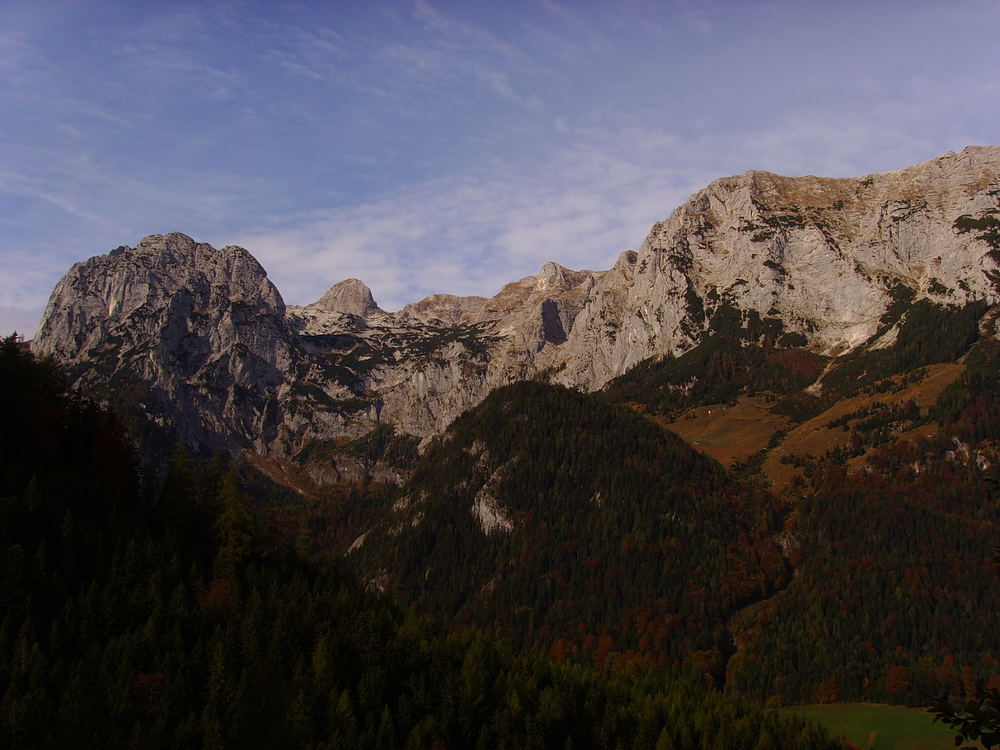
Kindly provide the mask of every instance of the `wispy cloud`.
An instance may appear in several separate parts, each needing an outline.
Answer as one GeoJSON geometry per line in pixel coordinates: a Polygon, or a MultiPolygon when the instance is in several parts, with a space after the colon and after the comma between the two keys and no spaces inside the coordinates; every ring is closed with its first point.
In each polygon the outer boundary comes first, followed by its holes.
{"type": "Polygon", "coordinates": [[[577,39],[590,50],[601,52],[608,52],[614,47],[610,38],[604,33],[597,31],[592,24],[585,17],[574,11],[572,7],[554,0],[545,0],[541,4],[544,9],[557,23],[560,28],[571,30],[567,37],[577,39]]]}
{"type": "Polygon", "coordinates": [[[562,122],[558,130],[565,143],[539,162],[492,163],[467,172],[407,186],[378,201],[351,208],[316,211],[287,218],[282,227],[263,227],[244,233],[239,240],[260,257],[289,302],[309,303],[336,281],[353,276],[367,281],[382,305],[394,309],[434,291],[491,296],[504,283],[535,272],[548,259],[573,267],[608,268],[621,250],[638,247],[652,223],[664,218],[689,195],[715,178],[762,166],[781,173],[846,176],[899,167],[936,155],[934,142],[893,123],[899,111],[888,107],[874,119],[804,111],[775,126],[737,135],[703,134],[696,138],[661,131],[620,116],[600,125],[574,127],[562,122]],[[881,154],[873,166],[872,153],[881,154]]]}
{"type": "Polygon", "coordinates": [[[543,3],[241,3],[118,4],[105,0],[53,14],[41,5],[13,0],[18,12],[0,33],[0,248],[7,272],[0,281],[0,307],[38,310],[58,277],[72,262],[155,232],[180,230],[216,245],[240,243],[259,256],[289,302],[310,302],[342,277],[357,276],[370,284],[382,305],[395,308],[434,291],[492,295],[502,283],[536,271],[548,259],[573,267],[606,268],[692,192],[716,177],[756,168],[791,174],[849,175],[898,168],[974,142],[996,142],[1000,110],[1000,69],[992,53],[1000,26],[1000,6],[990,0],[945,5],[927,0],[879,4],[755,3],[629,0],[613,5],[547,0],[543,3]]]}
{"type": "Polygon", "coordinates": [[[653,133],[631,134],[638,150],[622,154],[616,134],[591,131],[587,143],[559,149],[546,160],[535,165],[492,163],[475,170],[408,186],[381,200],[359,206],[273,219],[280,226],[262,227],[242,234],[238,241],[259,256],[288,302],[306,303],[318,298],[326,288],[342,278],[357,277],[367,281],[382,305],[394,309],[434,292],[493,295],[503,283],[537,272],[541,265],[552,259],[572,267],[608,268],[621,250],[638,246],[652,222],[663,217],[708,175],[699,169],[693,175],[666,168],[652,176],[641,143],[663,143],[667,138],[653,133]]]}
{"type": "Polygon", "coordinates": [[[439,11],[425,0],[416,0],[414,15],[417,21],[438,34],[437,42],[447,44],[455,50],[478,50],[514,69],[530,69],[533,65],[532,58],[522,50],[479,25],[463,21],[439,11]]]}

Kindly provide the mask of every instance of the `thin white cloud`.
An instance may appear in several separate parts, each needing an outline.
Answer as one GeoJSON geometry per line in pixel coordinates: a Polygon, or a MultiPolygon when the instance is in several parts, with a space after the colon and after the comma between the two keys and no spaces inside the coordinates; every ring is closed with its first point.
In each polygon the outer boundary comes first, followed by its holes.
{"type": "Polygon", "coordinates": [[[529,54],[478,25],[460,20],[437,10],[424,0],[417,0],[414,7],[414,17],[428,28],[440,34],[442,39],[456,48],[468,50],[476,50],[503,61],[512,69],[531,69],[534,65],[529,54]]]}
{"type": "Polygon", "coordinates": [[[715,178],[761,166],[785,174],[859,175],[871,171],[871,153],[882,153],[877,169],[899,168],[936,154],[933,142],[893,127],[891,108],[882,113],[883,121],[855,117],[831,119],[823,113],[802,113],[776,127],[738,136],[705,135],[694,140],[633,123],[575,128],[562,124],[560,133],[569,145],[553,151],[547,159],[533,163],[493,163],[479,169],[408,186],[382,200],[354,208],[320,211],[290,219],[295,228],[246,232],[240,241],[260,257],[287,300],[298,303],[314,301],[328,286],[346,277],[366,280],[383,306],[392,310],[434,292],[491,295],[504,283],[535,272],[548,260],[596,270],[610,267],[621,250],[638,247],[653,222],[663,219],[690,194],[715,178]]]}
{"type": "Polygon", "coordinates": [[[929,19],[933,22],[941,22],[965,24],[984,24],[1000,21],[1000,4],[994,0],[965,0],[957,3],[930,3],[926,5],[918,5],[907,10],[921,17],[929,19]]]}
{"type": "MultiPolygon", "coordinates": [[[[572,267],[608,268],[621,250],[639,245],[652,222],[664,217],[685,196],[692,181],[669,169],[651,176],[648,155],[635,151],[623,155],[615,133],[601,133],[602,142],[589,132],[589,144],[557,150],[546,161],[532,165],[495,163],[474,171],[413,185],[377,202],[353,208],[314,212],[289,218],[290,227],[264,228],[243,234],[238,241],[258,256],[287,300],[300,304],[315,300],[331,284],[352,276],[368,282],[381,305],[394,309],[434,292],[492,295],[505,283],[535,272],[551,259],[572,267]]],[[[666,137],[648,132],[634,144],[669,142],[666,137]]]]}
{"type": "Polygon", "coordinates": [[[309,65],[301,61],[294,56],[276,49],[270,49],[265,53],[265,58],[273,62],[285,70],[295,75],[299,75],[304,76],[313,80],[323,80],[325,75],[309,65]]]}
{"type": "Polygon", "coordinates": [[[127,71],[131,91],[166,101],[176,92],[183,92],[188,95],[216,101],[235,99],[246,84],[243,74],[234,68],[208,64],[191,58],[184,50],[155,41],[148,41],[138,44],[129,44],[120,51],[128,58],[122,62],[127,71]]]}
{"type": "MultiPolygon", "coordinates": [[[[818,27],[801,3],[736,4],[629,0],[617,7],[548,2],[545,7],[424,2],[388,4],[345,14],[337,4],[291,6],[265,11],[236,3],[186,4],[114,15],[132,19],[106,28],[64,29],[69,54],[28,28],[0,31],[0,190],[0,250],[9,273],[0,282],[0,305],[35,310],[70,263],[154,232],[180,230],[214,244],[242,243],[260,258],[289,302],[312,302],[329,284],[352,275],[366,280],[383,306],[397,307],[434,291],[491,295],[505,282],[533,272],[549,259],[574,267],[607,268],[622,249],[639,245],[650,225],[711,179],[753,168],[791,174],[848,175],[901,167],[974,142],[996,142],[1000,110],[1000,72],[990,46],[965,42],[997,30],[997,3],[904,3],[907,40],[864,49],[875,65],[844,56],[843,35],[852,24],[825,10],[834,30],[818,27]],[[822,57],[802,56],[788,29],[807,31],[822,57]],[[933,56],[920,51],[921,40],[935,43],[933,56]]],[[[853,2],[846,12],[864,20],[869,43],[892,13],[853,2]]],[[[59,22],[36,11],[37,28],[59,22]]]]}
{"type": "Polygon", "coordinates": [[[0,192],[20,198],[33,198],[48,203],[75,218],[89,223],[102,221],[100,215],[82,207],[79,202],[82,197],[72,192],[60,192],[47,186],[37,184],[43,181],[32,175],[20,174],[9,170],[0,171],[0,192]]]}
{"type": "Polygon", "coordinates": [[[604,34],[595,30],[591,24],[584,17],[571,7],[554,0],[545,0],[541,4],[544,9],[558,24],[560,28],[572,30],[574,38],[579,38],[585,46],[592,50],[602,52],[610,51],[613,47],[611,40],[604,34]]]}
{"type": "Polygon", "coordinates": [[[4,301],[0,306],[9,310],[40,311],[45,305],[55,284],[70,267],[52,248],[30,248],[36,251],[30,254],[4,253],[5,273],[0,276],[0,299],[4,301]]]}

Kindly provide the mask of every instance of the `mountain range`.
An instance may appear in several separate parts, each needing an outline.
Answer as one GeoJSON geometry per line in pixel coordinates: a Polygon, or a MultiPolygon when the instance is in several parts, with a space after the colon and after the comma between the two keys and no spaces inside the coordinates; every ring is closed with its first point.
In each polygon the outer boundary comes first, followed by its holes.
{"type": "Polygon", "coordinates": [[[379,309],[366,286],[355,278],[337,283],[313,305],[288,307],[249,252],[232,246],[216,251],[181,234],[155,235],[73,266],[54,290],[32,347],[71,366],[73,379],[90,388],[113,388],[119,400],[125,383],[137,410],[201,448],[247,449],[282,460],[292,459],[312,442],[363,435],[381,423],[421,438],[438,432],[498,386],[536,377],[589,391],[600,389],[641,362],[687,352],[704,339],[720,309],[780,326],[779,344],[837,360],[861,349],[886,348],[898,335],[901,304],[926,300],[938,306],[997,301],[995,252],[977,233],[956,231],[955,221],[996,211],[998,147],[973,147],[899,171],[852,179],[786,178],[759,171],[715,181],[654,227],[637,252],[625,251],[607,272],[575,271],[547,262],[538,275],[509,283],[492,299],[435,294],[392,314],[379,309]]]}
{"type": "Polygon", "coordinates": [[[971,147],[905,169],[855,178],[785,177],[756,171],[715,181],[695,194],[606,271],[572,270],[551,262],[490,298],[435,294],[395,312],[382,310],[361,280],[342,280],[309,306],[287,306],[259,263],[242,247],[216,249],[178,233],[153,236],[74,265],[55,288],[31,349],[63,364],[75,388],[113,405],[153,462],[163,465],[178,439],[199,454],[222,450],[241,461],[259,498],[278,490],[282,501],[256,509],[283,518],[287,529],[351,565],[366,584],[420,610],[498,631],[519,645],[613,669],[670,668],[725,690],[780,703],[855,699],[921,703],[942,692],[969,695],[1000,682],[1000,645],[992,625],[1000,595],[986,572],[997,539],[1000,419],[998,315],[1000,306],[1000,147],[971,147]]]}

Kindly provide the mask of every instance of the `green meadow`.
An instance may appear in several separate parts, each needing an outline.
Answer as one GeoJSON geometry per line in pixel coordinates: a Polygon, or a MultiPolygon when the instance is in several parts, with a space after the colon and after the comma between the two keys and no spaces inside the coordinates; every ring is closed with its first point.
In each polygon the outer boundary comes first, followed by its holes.
{"type": "Polygon", "coordinates": [[[835,735],[842,736],[860,747],[872,750],[945,750],[955,748],[953,731],[939,722],[933,724],[933,716],[924,710],[888,705],[857,703],[843,703],[792,707],[784,711],[795,713],[819,723],[835,735]]]}

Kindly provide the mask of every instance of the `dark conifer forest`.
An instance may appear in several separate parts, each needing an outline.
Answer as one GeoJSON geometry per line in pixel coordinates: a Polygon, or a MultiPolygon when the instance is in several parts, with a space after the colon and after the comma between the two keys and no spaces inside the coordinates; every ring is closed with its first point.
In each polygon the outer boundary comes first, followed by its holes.
{"type": "MultiPolygon", "coordinates": [[[[178,449],[164,478],[143,465],[109,412],[67,391],[58,367],[36,359],[13,337],[0,344],[3,430],[0,434],[0,549],[4,559],[0,587],[0,745],[13,748],[208,747],[343,748],[364,747],[461,748],[468,747],[837,748],[821,730],[662,671],[558,659],[537,649],[517,648],[471,627],[457,628],[417,610],[403,611],[386,599],[367,593],[333,562],[318,560],[271,526],[241,488],[238,471],[223,458],[195,458],[178,449]]],[[[720,549],[769,521],[738,507],[732,520],[723,522],[720,549]]],[[[724,485],[730,480],[709,472],[703,481],[724,485]]],[[[733,604],[704,606],[702,617],[733,604]]],[[[765,573],[754,586],[770,586],[765,573]]]]}
{"type": "MultiPolygon", "coordinates": [[[[995,616],[1000,606],[1000,586],[991,571],[997,536],[997,466],[976,448],[997,436],[996,342],[982,341],[970,355],[968,371],[943,393],[936,408],[915,420],[941,428],[931,436],[874,445],[864,471],[847,471],[845,451],[814,458],[797,489],[779,499],[749,479],[740,480],[643,416],[599,397],[532,382],[497,390],[479,407],[460,418],[423,458],[386,519],[374,526],[348,558],[368,581],[387,582],[395,597],[420,609],[501,632],[521,647],[543,648],[557,659],[618,669],[658,668],[773,705],[865,700],[927,707],[944,694],[972,698],[1000,684],[995,616]],[[504,508],[506,526],[485,533],[475,508],[504,508]]],[[[862,421],[868,431],[881,429],[877,417],[862,421]]]]}
{"type": "Polygon", "coordinates": [[[465,623],[495,627],[522,646],[542,646],[557,656],[601,665],[670,667],[709,685],[721,685],[732,640],[726,625],[735,611],[784,587],[789,573],[773,536],[780,528],[780,511],[772,495],[735,480],[717,464],[639,414],[595,396],[541,383],[523,383],[496,390],[483,404],[457,420],[445,436],[425,454],[395,508],[348,559],[359,562],[366,576],[373,579],[388,570],[397,596],[465,623]],[[494,506],[506,515],[505,526],[486,532],[471,510],[478,501],[481,514],[494,506]]]}
{"type": "Polygon", "coordinates": [[[364,578],[418,609],[498,631],[521,648],[544,649],[557,660],[617,670],[660,669],[769,705],[865,701],[926,707],[947,696],[966,702],[1000,686],[1000,648],[995,621],[1000,602],[996,563],[1000,509],[996,442],[1000,436],[1000,343],[978,334],[983,305],[937,307],[900,293],[900,309],[887,314],[886,327],[902,322],[894,345],[845,358],[828,371],[821,396],[796,390],[816,379],[825,362],[781,337],[781,327],[755,319],[715,319],[716,331],[688,354],[640,365],[601,394],[585,394],[539,383],[524,383],[497,390],[478,407],[461,417],[420,457],[413,478],[396,494],[393,510],[358,540],[348,558],[364,578]],[[638,412],[664,414],[702,403],[730,403],[761,394],[786,423],[756,459],[728,472],[638,412]],[[867,404],[823,424],[846,438],[819,456],[782,445],[788,431],[849,398],[867,404]],[[929,403],[883,400],[922,384],[929,365],[961,359],[961,373],[929,403]],[[795,479],[782,492],[766,491],[761,461],[774,450],[795,479]]]}

